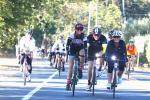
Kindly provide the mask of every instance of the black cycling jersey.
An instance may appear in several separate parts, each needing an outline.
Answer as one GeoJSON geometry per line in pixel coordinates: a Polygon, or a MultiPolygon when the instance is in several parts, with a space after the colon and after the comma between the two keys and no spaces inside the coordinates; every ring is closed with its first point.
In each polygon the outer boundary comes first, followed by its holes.
{"type": "Polygon", "coordinates": [[[67,45],[66,48],[69,52],[70,55],[72,55],[76,54],[76,52],[79,52],[82,48],[83,50],[86,44],[85,43],[86,39],[85,41],[85,34],[83,33],[79,34],[81,35],[76,35],[75,33],[72,35],[70,35],[67,41],[67,45]]]}
{"type": "Polygon", "coordinates": [[[107,43],[107,40],[105,36],[104,35],[100,35],[100,38],[97,40],[94,39],[93,34],[90,34],[87,38],[87,42],[89,43],[88,52],[89,57],[90,56],[94,56],[94,54],[103,50],[102,45],[103,43],[107,43]]]}
{"type": "Polygon", "coordinates": [[[118,59],[126,62],[127,58],[127,54],[125,42],[122,40],[119,41],[118,47],[116,47],[114,41],[113,40],[109,41],[109,42],[106,49],[106,55],[108,60],[110,61],[111,60],[111,56],[113,55],[117,56],[118,59]]]}

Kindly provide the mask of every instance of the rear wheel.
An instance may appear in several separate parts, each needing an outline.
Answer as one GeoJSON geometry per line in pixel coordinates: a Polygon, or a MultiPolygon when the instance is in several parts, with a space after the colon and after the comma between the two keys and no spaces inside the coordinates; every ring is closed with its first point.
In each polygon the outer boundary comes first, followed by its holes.
{"type": "Polygon", "coordinates": [[[25,74],[23,75],[24,79],[24,87],[26,84],[26,80],[27,78],[25,74]]]}
{"type": "Polygon", "coordinates": [[[24,87],[26,85],[27,75],[27,68],[25,67],[27,67],[24,63],[23,70],[23,75],[24,83],[24,87]]]}

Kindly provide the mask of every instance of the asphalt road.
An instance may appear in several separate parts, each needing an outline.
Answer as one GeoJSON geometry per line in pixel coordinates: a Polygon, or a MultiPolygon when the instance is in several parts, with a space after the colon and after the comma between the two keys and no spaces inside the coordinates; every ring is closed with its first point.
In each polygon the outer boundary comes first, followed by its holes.
{"type": "MultiPolygon", "coordinates": [[[[113,100],[112,95],[112,91],[107,90],[106,87],[107,81],[106,77],[106,73],[102,74],[102,76],[98,78],[98,82],[96,86],[95,95],[93,96],[91,92],[85,90],[87,86],[87,69],[85,69],[83,74],[84,76],[82,80],[81,78],[76,86],[75,96],[73,98],[71,95],[71,91],[67,91],[65,90],[67,69],[68,65],[66,63],[66,68],[65,72],[62,72],[60,78],[58,75],[58,71],[55,69],[49,66],[49,62],[47,60],[43,60],[39,58],[33,60],[33,69],[32,78],[31,82],[28,82],[26,86],[23,85],[23,81],[22,74],[19,70],[19,68],[17,65],[16,59],[4,59],[4,58],[0,60],[0,100],[82,100],[113,100]]],[[[118,86],[116,92],[116,96],[115,100],[150,100],[150,73],[149,71],[145,71],[138,69],[136,69],[131,75],[131,79],[129,80],[125,79],[128,77],[125,74],[123,77],[123,83],[119,85],[118,86]]]]}

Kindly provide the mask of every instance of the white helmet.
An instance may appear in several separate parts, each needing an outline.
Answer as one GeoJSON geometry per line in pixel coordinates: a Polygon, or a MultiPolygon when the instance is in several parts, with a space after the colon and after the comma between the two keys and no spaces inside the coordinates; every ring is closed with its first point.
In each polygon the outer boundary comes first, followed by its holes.
{"type": "Polygon", "coordinates": [[[122,33],[121,31],[115,30],[114,30],[112,34],[112,36],[116,36],[121,37],[122,33]]]}

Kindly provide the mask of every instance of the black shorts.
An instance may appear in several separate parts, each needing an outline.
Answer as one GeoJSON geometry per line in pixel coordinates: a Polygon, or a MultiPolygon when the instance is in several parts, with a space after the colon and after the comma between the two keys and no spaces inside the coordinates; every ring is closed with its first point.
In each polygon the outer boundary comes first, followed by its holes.
{"type": "Polygon", "coordinates": [[[73,48],[75,49],[71,49],[69,52],[69,55],[71,56],[75,56],[78,52],[79,55],[80,50],[84,49],[82,48],[73,48]]]}
{"type": "MultiPolygon", "coordinates": [[[[112,73],[113,72],[114,64],[111,60],[109,63],[108,61],[108,73],[112,73]]],[[[118,67],[119,71],[124,71],[126,64],[125,62],[119,62],[119,66],[118,67]]]]}

